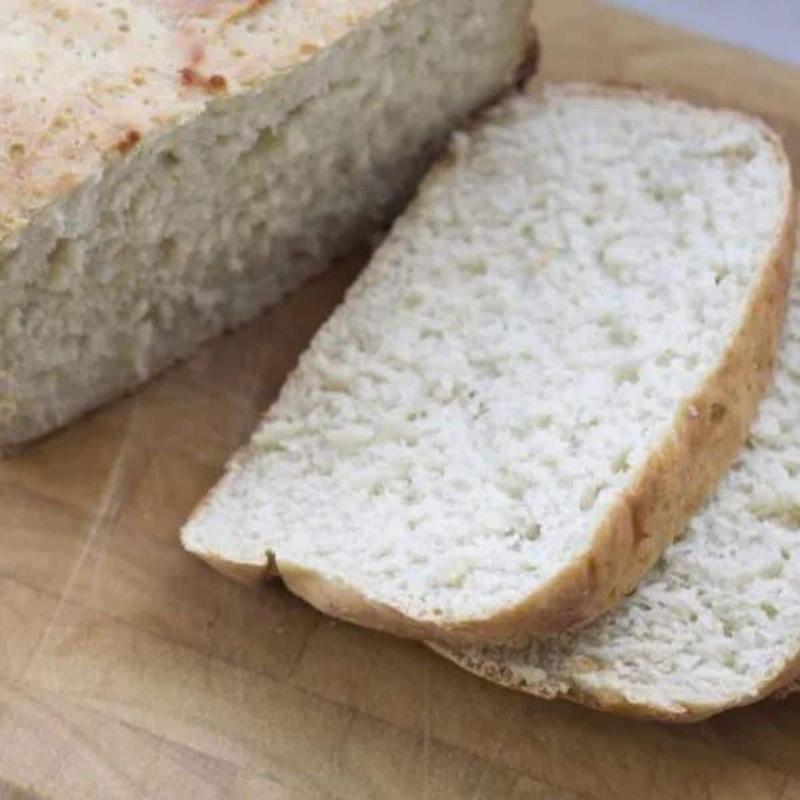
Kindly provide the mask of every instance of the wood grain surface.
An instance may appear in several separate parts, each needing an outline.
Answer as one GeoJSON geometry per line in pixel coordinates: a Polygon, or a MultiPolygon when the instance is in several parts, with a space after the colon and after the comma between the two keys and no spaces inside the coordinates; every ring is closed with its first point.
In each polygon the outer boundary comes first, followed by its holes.
{"type": "MultiPolygon", "coordinates": [[[[328,621],[275,585],[252,591],[228,582],[180,550],[177,528],[277,392],[287,370],[364,262],[358,259],[340,266],[243,331],[206,347],[197,357],[134,395],[0,464],[0,797],[4,800],[150,798],[313,800],[376,798],[554,800],[695,800],[800,800],[800,699],[764,703],[688,728],[619,720],[560,702],[547,703],[484,684],[414,644],[328,621]]],[[[755,56],[700,40],[588,0],[540,0],[537,14],[545,49],[544,72],[549,77],[609,80],[663,87],[698,100],[743,108],[764,115],[785,134],[796,164],[800,165],[800,73],[755,56]]]]}

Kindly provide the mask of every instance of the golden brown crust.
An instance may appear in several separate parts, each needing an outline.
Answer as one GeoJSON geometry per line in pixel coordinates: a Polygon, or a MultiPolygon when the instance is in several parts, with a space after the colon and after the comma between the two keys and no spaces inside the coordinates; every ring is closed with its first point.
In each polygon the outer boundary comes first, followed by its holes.
{"type": "MultiPolygon", "coordinates": [[[[453,621],[417,619],[405,610],[376,602],[346,582],[278,561],[278,568],[291,589],[319,609],[331,615],[407,637],[468,644],[478,642],[513,643],[537,636],[557,634],[587,624],[616,605],[624,595],[632,590],[669,544],[683,531],[689,519],[714,488],[746,440],[760,400],[770,381],[785,315],[795,231],[795,204],[789,163],[778,136],[759,122],[778,158],[785,165],[784,214],[777,227],[772,251],[756,273],[740,324],[715,370],[706,378],[699,390],[682,404],[670,433],[644,464],[628,490],[620,497],[596,532],[588,551],[521,603],[491,617],[453,621]]],[[[560,90],[608,96],[633,95],[661,102],[665,96],[654,92],[570,84],[560,90]]],[[[443,161],[426,180],[431,180],[448,165],[443,161]]]]}
{"type": "Polygon", "coordinates": [[[250,564],[233,562],[219,557],[211,553],[197,554],[213,569],[228,578],[242,584],[249,586],[256,586],[273,577],[268,567],[261,564],[250,564]]]}
{"type": "Polygon", "coordinates": [[[634,719],[680,724],[697,723],[726,711],[756,703],[776,693],[778,698],[800,675],[800,652],[786,663],[784,667],[755,686],[750,694],[730,697],[727,701],[716,704],[678,704],[668,707],[635,702],[620,693],[609,690],[592,690],[573,683],[559,688],[550,688],[543,684],[529,684],[521,680],[505,664],[492,660],[474,659],[457,655],[448,646],[441,646],[434,642],[427,642],[428,646],[435,652],[465,670],[498,685],[548,700],[560,699],[600,711],[634,719]]]}
{"type": "Polygon", "coordinates": [[[137,143],[197,116],[219,98],[260,90],[347,36],[372,17],[406,4],[410,0],[352,0],[347,4],[308,0],[287,11],[272,3],[241,0],[122,0],[112,9],[73,0],[64,1],[65,22],[53,25],[52,8],[25,0],[4,0],[0,13],[0,28],[13,27],[19,47],[4,48],[0,95],[0,253],[36,214],[101,170],[106,163],[128,155],[137,143]]]}

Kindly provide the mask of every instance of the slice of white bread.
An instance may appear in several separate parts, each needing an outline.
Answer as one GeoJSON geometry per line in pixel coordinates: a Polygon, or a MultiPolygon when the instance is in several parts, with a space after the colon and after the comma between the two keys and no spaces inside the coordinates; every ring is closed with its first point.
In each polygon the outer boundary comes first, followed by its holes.
{"type": "Polygon", "coordinates": [[[328,264],[330,259],[391,218],[404,203],[454,127],[521,77],[536,52],[530,22],[531,0],[191,0],[116,0],[111,2],[4,0],[0,9],[0,449],[34,438],[132,387],[189,353],[199,342],[249,318],[328,264]]]}
{"type": "Polygon", "coordinates": [[[508,99],[470,133],[456,136],[449,159],[433,173],[350,294],[316,338],[255,436],[183,531],[184,546],[226,573],[246,580],[278,572],[292,590],[331,615],[414,637],[493,641],[557,632],[590,620],[616,604],[654,563],[716,483],[743,443],[772,367],[785,309],[793,212],[790,170],[779,140],[760,122],[735,113],[700,109],[658,95],[567,84],[508,99]]]}
{"type": "Polygon", "coordinates": [[[502,684],[545,697],[564,697],[604,709],[665,720],[691,721],[758,700],[792,680],[800,668],[800,336],[800,274],[793,281],[788,323],[774,386],[763,403],[750,440],[713,499],[691,522],[686,536],[666,550],[664,557],[620,607],[584,630],[520,649],[480,648],[457,651],[440,645],[434,648],[466,668],[502,684]]]}

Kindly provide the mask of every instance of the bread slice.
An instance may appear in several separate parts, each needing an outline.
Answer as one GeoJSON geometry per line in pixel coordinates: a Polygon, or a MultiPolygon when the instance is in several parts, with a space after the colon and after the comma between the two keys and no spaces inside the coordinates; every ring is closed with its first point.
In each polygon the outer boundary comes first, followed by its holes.
{"type": "Polygon", "coordinates": [[[535,48],[530,22],[531,0],[285,0],[279,2],[126,0],[104,3],[5,0],[0,13],[0,449],[34,438],[132,387],[188,353],[199,342],[249,318],[293,288],[396,213],[455,126],[529,71],[535,48]]]}
{"type": "Polygon", "coordinates": [[[760,122],[736,113],[706,110],[651,94],[567,84],[511,99],[492,111],[477,129],[456,137],[448,161],[435,170],[346,300],[319,333],[261,427],[183,532],[184,546],[225,572],[247,580],[278,572],[292,590],[329,614],[413,637],[506,642],[522,635],[554,633],[587,622],[616,604],[650,568],[708,493],[743,444],[773,363],[784,315],[793,211],[790,170],[779,140],[760,122]]]}
{"type": "Polygon", "coordinates": [[[691,721],[758,700],[789,681],[800,671],[800,551],[797,546],[800,527],[800,274],[793,282],[788,324],[774,387],[763,403],[749,442],[715,496],[690,524],[687,535],[667,550],[661,561],[617,610],[580,632],[537,643],[522,649],[480,648],[459,651],[436,645],[437,650],[461,665],[494,681],[544,697],[564,697],[612,711],[665,720],[691,721]]]}

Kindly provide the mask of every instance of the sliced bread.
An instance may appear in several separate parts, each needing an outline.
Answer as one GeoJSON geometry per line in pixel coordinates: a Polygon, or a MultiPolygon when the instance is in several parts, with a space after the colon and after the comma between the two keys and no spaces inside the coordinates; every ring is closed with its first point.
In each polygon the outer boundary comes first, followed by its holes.
{"type": "Polygon", "coordinates": [[[668,549],[660,562],[618,609],[580,632],[533,644],[522,649],[482,648],[456,650],[438,645],[435,649],[468,669],[500,683],[543,697],[564,697],[604,709],[650,718],[691,721],[757,700],[791,681],[800,669],[800,333],[800,277],[793,282],[788,324],[774,386],[763,403],[748,444],[712,500],[690,524],[687,535],[668,549]]]}
{"type": "Polygon", "coordinates": [[[530,20],[531,0],[285,0],[117,0],[113,2],[3,0],[0,11],[0,450],[43,434],[142,381],[188,353],[199,342],[255,315],[394,215],[455,126],[522,76],[535,52],[530,20]]]}
{"type": "Polygon", "coordinates": [[[448,160],[435,170],[353,290],[316,338],[252,440],[184,529],[183,545],[224,572],[246,580],[278,572],[292,590],[329,614],[412,637],[494,641],[558,632],[589,621],[616,604],[654,563],[708,494],[743,443],[772,368],[785,308],[793,209],[790,170],[780,142],[762,123],[734,112],[705,110],[649,93],[564,84],[513,98],[493,110],[473,131],[456,137],[448,160]]]}

